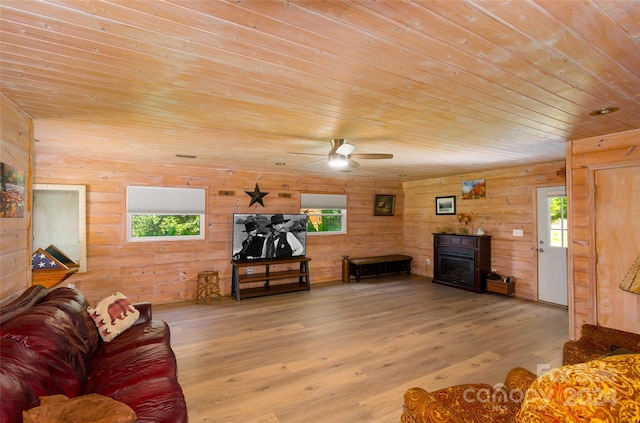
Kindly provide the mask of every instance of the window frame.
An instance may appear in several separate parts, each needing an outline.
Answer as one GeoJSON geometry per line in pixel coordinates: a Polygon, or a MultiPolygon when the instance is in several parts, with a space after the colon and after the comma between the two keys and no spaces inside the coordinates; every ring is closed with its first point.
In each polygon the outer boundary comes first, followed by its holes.
{"type": "Polygon", "coordinates": [[[205,239],[206,218],[206,188],[182,187],[136,186],[132,185],[126,187],[125,194],[125,242],[163,242],[186,241],[196,241],[205,239]],[[132,235],[132,219],[133,215],[180,216],[199,216],[199,235],[177,235],[136,237],[132,235]],[[130,194],[142,195],[143,199],[130,200],[130,194]]]}
{"type": "Polygon", "coordinates": [[[568,249],[568,206],[566,194],[553,194],[548,196],[547,197],[547,210],[550,210],[552,206],[552,202],[557,199],[561,199],[561,216],[558,218],[559,226],[554,226],[554,225],[550,211],[548,214],[549,218],[548,226],[549,230],[549,247],[568,249]],[[560,245],[553,243],[553,239],[560,239],[560,245]],[[556,231],[560,235],[553,236],[556,231]]]}
{"type": "Polygon", "coordinates": [[[341,219],[341,231],[311,231],[307,230],[307,235],[317,236],[318,235],[322,236],[331,235],[343,235],[347,234],[347,194],[305,193],[301,193],[300,212],[307,215],[308,223],[311,222],[313,217],[321,218],[324,216],[329,216],[334,217],[339,215],[341,219]],[[314,211],[323,210],[340,210],[340,214],[332,213],[309,213],[310,210],[314,211]]]}

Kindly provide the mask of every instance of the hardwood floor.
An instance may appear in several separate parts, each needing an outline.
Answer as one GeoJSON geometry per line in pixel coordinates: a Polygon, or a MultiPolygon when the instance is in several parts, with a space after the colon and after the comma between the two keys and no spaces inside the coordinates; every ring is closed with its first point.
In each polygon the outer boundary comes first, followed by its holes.
{"type": "Polygon", "coordinates": [[[535,372],[538,366],[556,367],[561,364],[562,345],[568,338],[568,316],[565,308],[492,294],[477,294],[431,283],[429,279],[417,276],[393,276],[367,278],[357,283],[313,287],[310,292],[299,292],[237,301],[229,297],[214,300],[212,305],[185,303],[154,306],[154,317],[169,322],[172,334],[172,344],[178,360],[179,376],[187,401],[190,423],[209,422],[280,423],[315,422],[398,422],[402,410],[403,394],[409,387],[418,386],[431,390],[466,382],[500,383],[511,368],[521,366],[535,372]]]}

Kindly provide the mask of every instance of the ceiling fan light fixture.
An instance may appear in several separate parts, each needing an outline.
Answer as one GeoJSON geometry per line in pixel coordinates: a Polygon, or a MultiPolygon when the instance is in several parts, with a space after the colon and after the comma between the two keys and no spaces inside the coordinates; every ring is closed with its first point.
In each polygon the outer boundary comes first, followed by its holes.
{"type": "Polygon", "coordinates": [[[328,163],[331,167],[338,168],[343,168],[348,166],[348,157],[343,155],[337,154],[330,154],[328,159],[328,163]]]}

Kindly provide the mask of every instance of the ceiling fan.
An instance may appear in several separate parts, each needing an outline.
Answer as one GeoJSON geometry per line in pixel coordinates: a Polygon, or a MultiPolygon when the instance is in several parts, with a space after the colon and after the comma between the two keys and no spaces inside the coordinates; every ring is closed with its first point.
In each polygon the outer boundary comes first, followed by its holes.
{"type": "MultiPolygon", "coordinates": [[[[356,146],[348,142],[344,139],[339,138],[335,138],[330,141],[331,145],[331,149],[327,156],[328,164],[332,167],[338,168],[353,167],[357,167],[360,165],[353,159],[389,159],[393,158],[393,154],[375,153],[353,154],[356,146]]],[[[318,155],[320,154],[304,153],[289,153],[292,154],[318,155]]]]}

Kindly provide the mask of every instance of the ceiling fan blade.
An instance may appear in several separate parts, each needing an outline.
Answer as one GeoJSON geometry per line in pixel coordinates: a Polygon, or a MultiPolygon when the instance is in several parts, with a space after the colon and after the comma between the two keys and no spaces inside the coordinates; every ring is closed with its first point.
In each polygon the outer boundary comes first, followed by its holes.
{"type": "Polygon", "coordinates": [[[310,166],[315,165],[319,163],[326,163],[326,158],[322,158],[324,159],[316,160],[315,160],[309,163],[304,164],[304,166],[310,166]]]}
{"type": "Polygon", "coordinates": [[[330,154],[338,154],[343,156],[347,156],[355,149],[355,145],[348,143],[345,139],[339,138],[334,138],[330,140],[331,148],[330,154]]]}
{"type": "Polygon", "coordinates": [[[359,163],[354,160],[350,157],[349,156],[348,163],[348,167],[355,168],[356,168],[360,166],[359,163]]]}
{"type": "Polygon", "coordinates": [[[312,156],[318,156],[325,157],[328,155],[324,154],[309,153],[293,152],[287,152],[287,154],[303,155],[312,156]]]}
{"type": "Polygon", "coordinates": [[[362,154],[354,154],[350,155],[350,158],[363,159],[389,159],[393,158],[393,154],[373,153],[364,153],[362,154]]]}
{"type": "Polygon", "coordinates": [[[351,154],[354,150],[355,149],[355,145],[346,142],[346,141],[339,145],[338,147],[335,151],[335,153],[345,156],[347,156],[351,154]]]}

